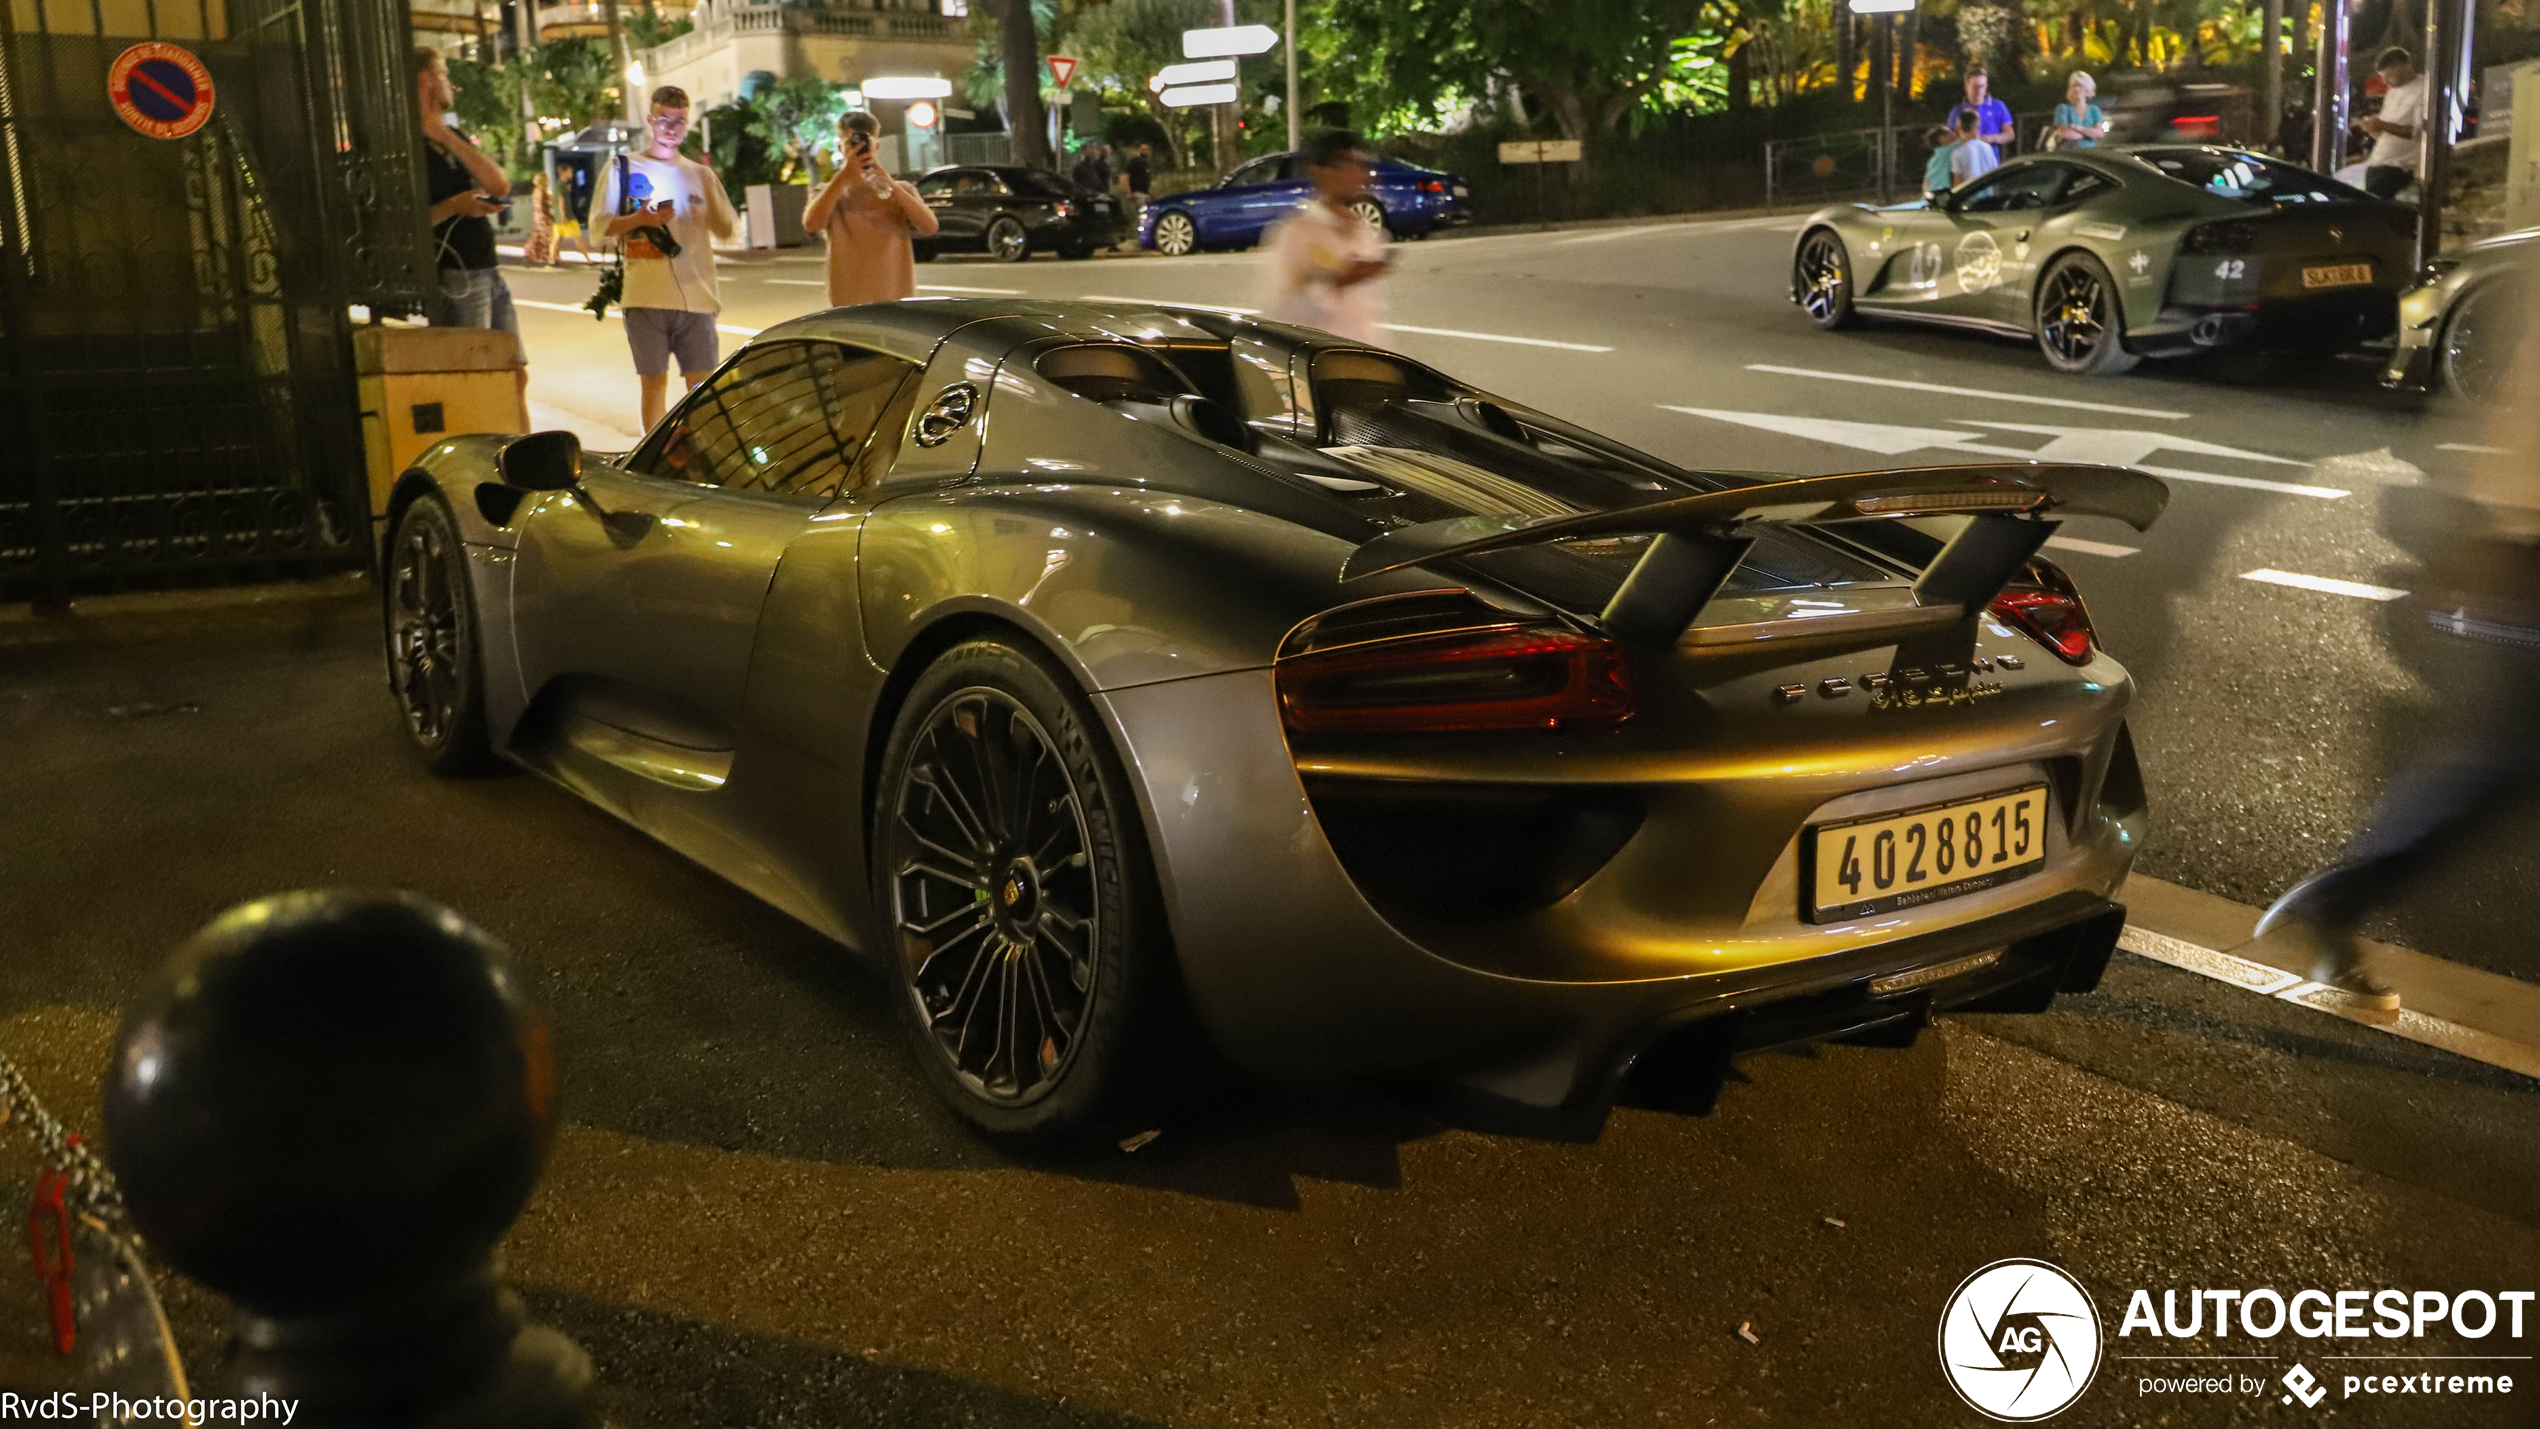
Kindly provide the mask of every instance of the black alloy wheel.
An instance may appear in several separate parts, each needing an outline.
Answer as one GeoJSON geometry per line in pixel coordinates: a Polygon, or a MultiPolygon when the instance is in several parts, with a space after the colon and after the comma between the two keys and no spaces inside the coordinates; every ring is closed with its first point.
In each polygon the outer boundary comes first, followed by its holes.
{"type": "Polygon", "coordinates": [[[2492,279],[2470,288],[2455,299],[2436,353],[2438,389],[2462,400],[2484,403],[2497,399],[2520,343],[2525,302],[2524,286],[2509,277],[2492,279]]]}
{"type": "Polygon", "coordinates": [[[1189,1065],[1192,1041],[1135,806],[1101,727],[1066,678],[1036,654],[1001,640],[975,640],[949,650],[911,687],[885,755],[874,849],[877,907],[891,925],[892,970],[920,1064],[940,1094],[984,1132],[1054,1142],[1115,1133],[1160,1102],[1159,1088],[1192,1080],[1160,1074],[1167,1063],[1189,1065]]]}
{"type": "Polygon", "coordinates": [[[2038,288],[2035,331],[2041,352],[2056,370],[2081,375],[2115,375],[2131,369],[2140,359],[2123,346],[2123,326],[2116,286],[2099,262],[2086,254],[2072,254],[2055,262],[2038,288]]]}
{"type": "Polygon", "coordinates": [[[1155,249],[1166,256],[1185,256],[1195,251],[1198,246],[1195,223],[1189,215],[1178,210],[1164,213],[1155,222],[1152,234],[1155,249]]]}
{"type": "Polygon", "coordinates": [[[1801,305],[1815,326],[1830,331],[1854,325],[1859,321],[1852,302],[1852,283],[1848,255],[1839,236],[1829,229],[1817,229],[1803,238],[1795,262],[1795,276],[1801,305]]]}
{"type": "Polygon", "coordinates": [[[465,571],[465,558],[452,513],[437,493],[418,498],[401,515],[388,550],[384,599],[389,682],[411,740],[434,774],[453,775],[480,771],[491,762],[485,719],[476,613],[465,571]]]}
{"type": "Polygon", "coordinates": [[[1029,235],[1020,221],[1009,215],[1001,215],[990,223],[985,231],[985,242],[988,253],[1000,262],[1019,262],[1028,258],[1030,251],[1029,235]]]}

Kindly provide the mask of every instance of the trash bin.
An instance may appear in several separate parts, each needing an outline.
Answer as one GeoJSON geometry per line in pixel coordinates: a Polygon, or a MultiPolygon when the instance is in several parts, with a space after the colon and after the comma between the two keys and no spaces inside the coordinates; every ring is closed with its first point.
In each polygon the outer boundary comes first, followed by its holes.
{"type": "Polygon", "coordinates": [[[355,328],[355,350],[374,527],[383,523],[391,486],[420,453],[447,436],[473,432],[524,433],[529,429],[518,371],[524,364],[516,335],[498,330],[438,327],[398,327],[372,324],[355,328]]]}

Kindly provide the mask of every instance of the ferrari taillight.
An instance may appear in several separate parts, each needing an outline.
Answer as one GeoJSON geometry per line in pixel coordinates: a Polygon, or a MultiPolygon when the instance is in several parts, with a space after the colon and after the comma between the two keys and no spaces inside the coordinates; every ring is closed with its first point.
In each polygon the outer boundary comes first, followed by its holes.
{"type": "Polygon", "coordinates": [[[1611,728],[1632,714],[1633,694],[1627,659],[1615,643],[1554,626],[1492,628],[1386,639],[1283,658],[1276,670],[1283,722],[1294,733],[1376,733],[1611,728]]]}

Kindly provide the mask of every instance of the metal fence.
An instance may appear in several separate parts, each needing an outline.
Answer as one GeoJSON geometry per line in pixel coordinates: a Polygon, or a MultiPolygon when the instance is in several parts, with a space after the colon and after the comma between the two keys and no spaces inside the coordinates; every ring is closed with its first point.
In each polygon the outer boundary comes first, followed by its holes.
{"type": "Polygon", "coordinates": [[[347,307],[354,302],[391,312],[420,310],[433,272],[405,56],[411,31],[398,0],[181,0],[148,10],[147,34],[96,33],[91,7],[55,6],[51,29],[21,28],[33,6],[0,7],[0,400],[11,429],[0,440],[0,599],[66,600],[72,592],[362,563],[368,556],[365,480],[347,307]],[[107,106],[107,68],[130,44],[154,37],[185,45],[210,69],[216,98],[209,123],[182,140],[145,139],[107,106]]]}

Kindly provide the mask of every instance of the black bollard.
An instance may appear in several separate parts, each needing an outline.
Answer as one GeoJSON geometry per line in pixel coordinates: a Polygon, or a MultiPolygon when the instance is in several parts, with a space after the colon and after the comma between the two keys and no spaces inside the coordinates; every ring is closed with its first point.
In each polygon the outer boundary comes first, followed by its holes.
{"type": "Polygon", "coordinates": [[[553,1142],[556,1108],[546,1022],[525,1000],[502,946],[446,908],[410,894],[319,891],[279,895],[232,909],[191,938],[125,1018],[103,1088],[107,1152],[133,1221],[157,1254],[238,1305],[235,1392],[299,1401],[295,1426],[470,1426],[474,1429],[560,1429],[596,1424],[589,1359],[567,1338],[527,1322],[518,1298],[500,1285],[494,1250],[525,1204],[553,1142]]]}

